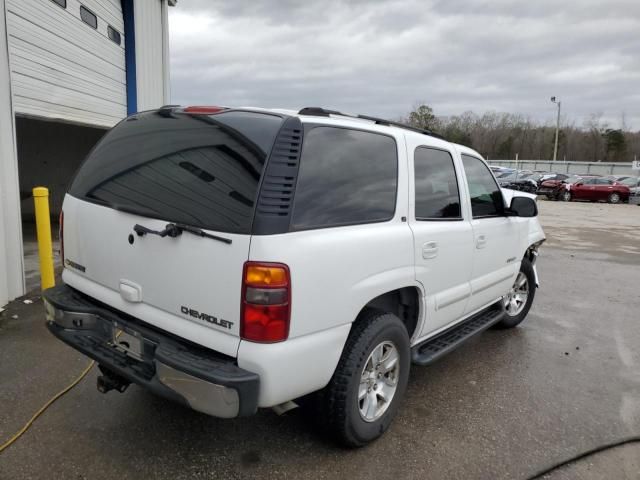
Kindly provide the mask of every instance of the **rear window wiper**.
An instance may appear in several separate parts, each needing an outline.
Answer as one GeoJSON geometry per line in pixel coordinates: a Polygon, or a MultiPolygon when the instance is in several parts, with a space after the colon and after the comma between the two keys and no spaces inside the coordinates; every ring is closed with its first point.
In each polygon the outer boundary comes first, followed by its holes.
{"type": "Polygon", "coordinates": [[[160,231],[149,229],[149,228],[139,224],[134,225],[133,229],[139,237],[148,234],[153,234],[162,237],[168,236],[172,238],[178,237],[184,230],[195,235],[202,237],[210,238],[230,245],[233,241],[230,239],[210,234],[199,228],[188,225],[177,223],[170,223],[166,225],[165,229],[160,231]]]}

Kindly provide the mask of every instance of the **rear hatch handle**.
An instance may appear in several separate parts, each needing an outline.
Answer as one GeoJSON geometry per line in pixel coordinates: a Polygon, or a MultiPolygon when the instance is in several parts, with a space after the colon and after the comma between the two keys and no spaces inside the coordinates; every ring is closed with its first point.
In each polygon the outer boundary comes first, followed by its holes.
{"type": "Polygon", "coordinates": [[[166,225],[165,229],[160,231],[154,230],[139,224],[134,225],[133,229],[139,237],[148,234],[157,235],[161,237],[165,237],[168,236],[172,238],[178,237],[180,235],[185,231],[201,237],[210,238],[230,245],[233,241],[230,239],[210,234],[199,228],[183,224],[175,223],[170,223],[166,225]]]}

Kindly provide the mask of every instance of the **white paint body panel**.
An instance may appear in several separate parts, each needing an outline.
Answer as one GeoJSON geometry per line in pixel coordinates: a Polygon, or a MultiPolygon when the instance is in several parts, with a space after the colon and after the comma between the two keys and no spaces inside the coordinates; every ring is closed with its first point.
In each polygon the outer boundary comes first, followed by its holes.
{"type": "Polygon", "coordinates": [[[86,267],[86,274],[65,269],[64,281],[100,300],[167,331],[236,358],[239,366],[260,375],[259,406],[270,407],[325,387],[334,372],[354,320],[365,305],[378,296],[398,288],[415,287],[420,293],[420,317],[412,345],[458,322],[506,294],[528,246],[544,238],[537,219],[505,217],[473,221],[460,152],[478,153],[425,135],[345,118],[302,117],[303,121],[381,132],[395,137],[398,149],[398,184],[396,209],[392,220],[379,223],[328,228],[260,236],[217,234],[234,239],[231,246],[185,233],[175,240],[148,235],[129,245],[126,239],[136,222],[158,230],[166,223],[112,210],[67,196],[65,203],[65,257],[86,267]],[[287,263],[291,273],[291,318],[289,339],[281,343],[261,344],[240,340],[238,331],[242,266],[246,260],[287,263]],[[413,199],[413,150],[416,145],[437,146],[451,151],[458,175],[463,220],[455,222],[415,222],[413,199]],[[233,329],[225,332],[179,313],[182,304],[234,322],[233,329]],[[423,243],[436,239],[440,247],[436,263],[422,258],[423,243]],[[122,286],[123,279],[141,288],[141,302],[133,290],[122,286]],[[483,249],[476,248],[476,238],[483,233],[489,238],[483,249]]]}
{"type": "Polygon", "coordinates": [[[67,0],[67,8],[63,9],[53,2],[38,0],[6,0],[8,39],[11,63],[14,106],[16,113],[102,126],[112,126],[126,115],[126,93],[123,19],[120,3],[107,0],[67,0]],[[98,26],[95,30],[80,19],[80,8],[82,4],[98,17],[98,26]],[[122,42],[119,46],[107,37],[108,24],[121,33],[122,42]]]}
{"type": "Polygon", "coordinates": [[[176,238],[147,235],[139,238],[133,231],[133,226],[138,223],[155,230],[162,230],[167,222],[125,213],[74,198],[67,194],[64,203],[64,238],[65,258],[85,267],[85,272],[65,267],[63,279],[69,285],[101,301],[157,327],[235,358],[239,342],[240,290],[243,264],[247,259],[250,236],[215,232],[209,232],[233,239],[231,245],[186,233],[176,238]],[[181,313],[182,305],[233,323],[232,328],[227,329],[181,313]],[[121,283],[133,283],[141,288],[141,302],[132,303],[121,296],[121,283]],[[130,245],[127,238],[130,234],[134,235],[134,244],[130,245]]]}

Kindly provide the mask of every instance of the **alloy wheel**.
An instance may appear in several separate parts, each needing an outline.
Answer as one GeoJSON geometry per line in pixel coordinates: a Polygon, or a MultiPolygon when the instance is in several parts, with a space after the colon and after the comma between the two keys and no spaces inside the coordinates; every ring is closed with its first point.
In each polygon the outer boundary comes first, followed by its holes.
{"type": "Polygon", "coordinates": [[[358,393],[358,406],[361,417],[367,422],[372,422],[377,420],[385,413],[392,401],[397,389],[400,369],[399,352],[393,342],[385,341],[374,347],[363,368],[358,393]]]}
{"type": "Polygon", "coordinates": [[[513,317],[519,315],[523,310],[527,302],[529,294],[529,283],[527,277],[523,272],[519,272],[514,284],[510,291],[503,297],[503,301],[506,312],[508,315],[513,317]]]}

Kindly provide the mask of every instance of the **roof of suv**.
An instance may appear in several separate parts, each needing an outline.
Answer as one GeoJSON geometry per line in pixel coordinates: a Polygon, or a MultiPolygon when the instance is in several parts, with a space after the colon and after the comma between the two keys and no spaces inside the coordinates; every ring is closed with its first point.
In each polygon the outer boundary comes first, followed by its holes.
{"type": "MultiPolygon", "coordinates": [[[[376,131],[381,133],[400,132],[410,135],[423,136],[429,137],[428,144],[432,146],[449,147],[454,146],[460,152],[483,158],[478,152],[468,147],[448,141],[437,133],[397,122],[367,115],[344,113],[317,107],[305,107],[298,111],[289,109],[252,107],[234,107],[229,109],[271,113],[276,113],[289,116],[297,116],[304,124],[311,121],[331,125],[342,126],[376,131]]],[[[229,107],[185,107],[193,112],[197,109],[202,109],[204,114],[206,109],[215,109],[224,110],[229,107]]],[[[169,108],[180,108],[170,104],[169,108]]]]}

